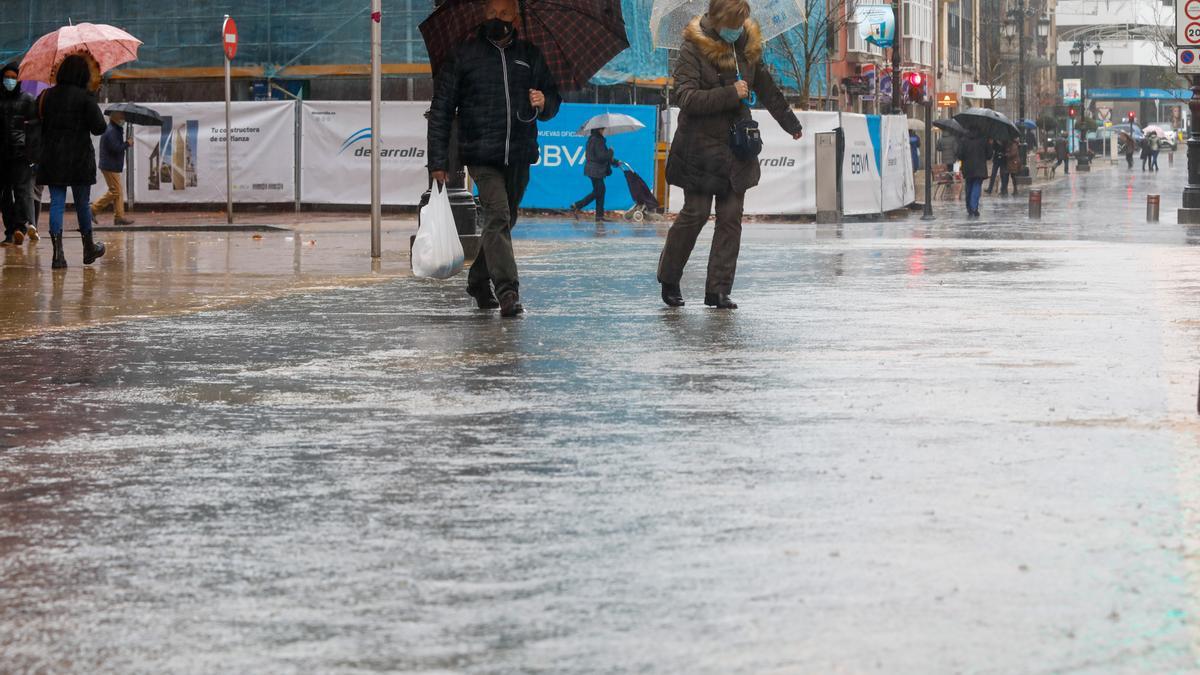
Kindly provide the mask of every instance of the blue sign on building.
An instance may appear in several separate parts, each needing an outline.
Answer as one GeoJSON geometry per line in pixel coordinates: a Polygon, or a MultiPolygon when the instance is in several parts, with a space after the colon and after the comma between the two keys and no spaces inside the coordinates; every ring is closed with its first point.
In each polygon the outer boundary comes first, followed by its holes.
{"type": "MultiPolygon", "coordinates": [[[[563,104],[555,118],[548,122],[539,122],[540,159],[531,169],[530,182],[522,204],[523,208],[546,209],[568,209],[572,203],[587,195],[591,189],[590,180],[583,175],[587,137],[577,135],[578,129],[593,116],[605,113],[628,114],[644,124],[645,128],[636,132],[607,137],[607,141],[616,158],[629,164],[649,185],[653,186],[657,107],[653,106],[576,104],[563,104]]],[[[606,210],[629,209],[633,204],[622,171],[616,168],[606,181],[606,210]]]]}

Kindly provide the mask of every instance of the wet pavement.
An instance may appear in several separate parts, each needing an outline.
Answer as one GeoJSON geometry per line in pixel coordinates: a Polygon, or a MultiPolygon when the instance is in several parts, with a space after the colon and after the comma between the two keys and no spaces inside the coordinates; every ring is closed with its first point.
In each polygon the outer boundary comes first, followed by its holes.
{"type": "Polygon", "coordinates": [[[1200,428],[1196,402],[1200,338],[1200,231],[1172,224],[1183,181],[1179,166],[1155,176],[1108,168],[1047,186],[1043,221],[1026,221],[1024,197],[984,200],[984,219],[967,222],[957,205],[938,203],[938,218],[830,225],[763,223],[746,227],[733,313],[701,307],[707,232],[684,279],[685,309],[662,308],[653,274],[665,224],[592,226],[548,219],[519,229],[526,317],[511,321],[471,309],[456,280],[436,283],[407,277],[400,232],[388,237],[389,255],[376,270],[360,253],[367,237],[341,230],[251,234],[128,233],[96,270],[68,269],[59,298],[46,264],[8,269],[16,254],[6,251],[0,288],[26,297],[0,313],[5,360],[0,376],[0,670],[38,672],[401,672],[924,673],[1197,672],[1200,652],[1200,428]],[[1163,194],[1163,224],[1144,224],[1145,193],[1163,194]]]}

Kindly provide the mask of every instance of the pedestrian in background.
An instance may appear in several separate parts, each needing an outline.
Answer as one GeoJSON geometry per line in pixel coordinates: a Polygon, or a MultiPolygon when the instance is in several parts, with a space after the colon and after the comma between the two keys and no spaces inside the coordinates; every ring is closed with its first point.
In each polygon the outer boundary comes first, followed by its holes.
{"type": "Polygon", "coordinates": [[[108,188],[107,192],[92,205],[93,214],[103,211],[111,206],[114,212],[114,226],[125,226],[133,224],[134,220],[125,218],[125,208],[122,181],[122,175],[124,167],[127,148],[133,146],[133,138],[125,140],[124,127],[124,114],[118,111],[110,114],[108,126],[102,136],[100,142],[99,168],[108,188]]]}
{"type": "Polygon", "coordinates": [[[1064,175],[1069,175],[1069,146],[1064,132],[1055,142],[1054,147],[1056,159],[1056,163],[1052,169],[1052,173],[1056,172],[1058,166],[1062,165],[1064,169],[1064,175]]]}
{"type": "Polygon", "coordinates": [[[948,132],[942,132],[936,144],[939,162],[940,163],[949,167],[956,161],[957,149],[957,138],[955,134],[948,132]]]}
{"type": "Polygon", "coordinates": [[[1149,134],[1144,136],[1141,142],[1141,151],[1140,155],[1142,171],[1146,171],[1150,163],[1152,152],[1151,147],[1153,135],[1149,134]]]}
{"type": "Polygon", "coordinates": [[[757,156],[762,146],[749,107],[757,97],[792,139],[801,139],[803,128],[774,81],[763,59],[763,40],[758,24],[750,18],[750,7],[746,0],[710,0],[707,13],[693,19],[683,32],[683,40],[674,72],[675,91],[680,110],[678,128],[670,150],[666,171],[667,182],[684,190],[684,204],[668,233],[659,261],[657,276],[663,302],[675,308],[685,304],[679,284],[699,234],[709,218],[715,200],[716,224],[710,251],[705,288],[705,305],[727,310],[738,307],[730,297],[739,253],[745,192],[759,183],[761,171],[757,156]]]}
{"type": "Polygon", "coordinates": [[[1001,195],[1007,194],[1009,182],[1011,178],[1013,196],[1017,196],[1017,177],[1021,171],[1021,153],[1020,142],[1016,139],[1012,139],[1003,145],[1005,150],[1004,163],[1004,167],[1002,171],[1002,184],[1001,195]]]}
{"type": "Polygon", "coordinates": [[[1128,168],[1131,170],[1133,166],[1133,160],[1135,149],[1135,142],[1130,134],[1123,132],[1121,134],[1121,140],[1123,153],[1126,159],[1128,168]]]}
{"type": "Polygon", "coordinates": [[[571,211],[574,217],[578,220],[580,210],[594,201],[596,205],[595,222],[602,223],[606,221],[604,208],[606,191],[605,180],[612,172],[612,168],[620,164],[615,160],[613,150],[608,147],[603,133],[604,128],[592,129],[586,145],[586,159],[584,169],[584,175],[592,182],[592,191],[582,199],[572,204],[571,211]]]}
{"type": "Polygon", "coordinates": [[[1157,172],[1159,169],[1158,160],[1161,149],[1161,145],[1158,136],[1154,135],[1151,141],[1151,156],[1150,158],[1151,170],[1157,172]]]}
{"type": "MultiPolygon", "coordinates": [[[[1004,170],[1006,155],[1004,143],[996,139],[991,139],[988,145],[989,155],[992,160],[991,172],[988,186],[985,191],[989,195],[993,193],[997,178],[1004,170]]],[[[1007,194],[1006,185],[1007,177],[1004,177],[1002,184],[1003,191],[1002,194],[1007,194]]]]}
{"type": "Polygon", "coordinates": [[[972,133],[959,143],[957,158],[962,162],[962,174],[964,178],[966,204],[969,217],[980,217],[979,205],[982,189],[982,184],[988,175],[987,161],[989,154],[989,147],[988,142],[983,136],[972,133]]]}
{"type": "Polygon", "coordinates": [[[36,100],[19,89],[19,63],[6,64],[0,72],[0,211],[4,224],[5,236],[0,245],[21,245],[27,236],[31,242],[39,239],[36,223],[33,184],[37,150],[38,120],[36,100]]]}
{"type": "Polygon", "coordinates": [[[67,189],[71,189],[83,244],[83,263],[90,264],[105,254],[105,245],[94,241],[91,222],[90,191],[95,182],[97,167],[91,136],[102,134],[107,125],[93,93],[87,89],[92,74],[87,61],[81,55],[70,55],[58,67],[55,86],[44,92],[39,100],[43,139],[41,161],[38,167],[38,183],[49,186],[51,198],[49,220],[49,228],[54,250],[52,268],[59,269],[67,267],[63,248],[62,235],[67,189]]]}
{"type": "Polygon", "coordinates": [[[539,159],[537,120],[547,121],[557,114],[561,101],[556,85],[540,50],[532,43],[517,36],[519,16],[516,0],[488,0],[484,20],[475,36],[457,47],[436,77],[428,124],[429,169],[433,180],[444,184],[448,177],[451,126],[457,117],[460,155],[478,189],[484,220],[479,253],[469,270],[467,291],[482,309],[500,308],[501,317],[513,317],[524,311],[520,302],[518,270],[510,238],[529,179],[530,166],[539,159]]]}
{"type": "Polygon", "coordinates": [[[912,168],[914,172],[921,169],[920,156],[920,152],[921,142],[920,137],[915,130],[909,129],[909,138],[912,168]]]}

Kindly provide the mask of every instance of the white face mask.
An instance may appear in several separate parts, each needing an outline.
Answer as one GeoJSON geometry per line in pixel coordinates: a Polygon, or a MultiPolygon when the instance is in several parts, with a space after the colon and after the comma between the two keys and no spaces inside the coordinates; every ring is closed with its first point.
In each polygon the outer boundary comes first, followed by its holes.
{"type": "Polygon", "coordinates": [[[11,92],[15,90],[17,86],[18,82],[15,78],[3,78],[3,85],[6,90],[11,92]]]}

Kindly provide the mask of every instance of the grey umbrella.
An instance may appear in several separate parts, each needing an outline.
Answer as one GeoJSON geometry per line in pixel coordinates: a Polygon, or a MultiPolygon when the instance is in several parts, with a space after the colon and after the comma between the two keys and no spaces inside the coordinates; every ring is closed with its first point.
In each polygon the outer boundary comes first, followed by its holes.
{"type": "Polygon", "coordinates": [[[964,136],[968,135],[969,131],[953,118],[943,118],[932,122],[933,126],[943,130],[960,136],[964,136]]]}
{"type": "Polygon", "coordinates": [[[127,123],[131,124],[147,126],[161,126],[162,122],[160,114],[158,112],[146,107],[132,103],[117,103],[108,107],[104,114],[110,115],[115,112],[119,112],[123,114],[127,123]]]}
{"type": "Polygon", "coordinates": [[[971,108],[967,110],[954,115],[953,119],[969,130],[987,137],[1004,141],[1019,138],[1019,131],[1013,122],[1004,115],[992,109],[980,108],[971,108]]]}

